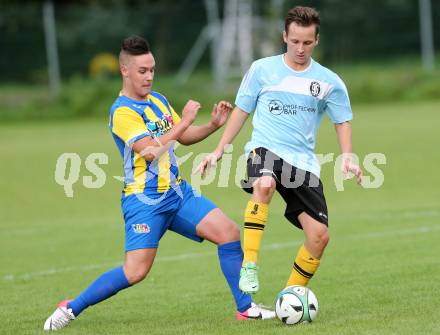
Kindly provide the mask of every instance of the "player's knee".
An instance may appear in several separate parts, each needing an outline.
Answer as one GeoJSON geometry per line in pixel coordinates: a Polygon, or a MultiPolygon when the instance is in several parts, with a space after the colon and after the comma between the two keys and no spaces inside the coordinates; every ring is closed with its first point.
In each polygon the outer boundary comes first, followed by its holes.
{"type": "Polygon", "coordinates": [[[238,225],[234,223],[232,223],[230,228],[229,231],[229,240],[231,241],[235,241],[240,240],[240,229],[238,225]]]}
{"type": "Polygon", "coordinates": [[[260,178],[259,178],[257,182],[255,183],[254,188],[254,193],[258,198],[263,200],[263,202],[269,202],[271,199],[275,191],[276,187],[276,183],[273,177],[269,176],[264,176],[260,178]]]}
{"type": "Polygon", "coordinates": [[[231,221],[227,223],[222,231],[221,235],[220,235],[218,240],[218,244],[222,244],[240,240],[240,229],[238,225],[231,221]]]}
{"type": "Polygon", "coordinates": [[[317,243],[319,248],[322,250],[324,250],[329,242],[330,238],[329,233],[327,227],[325,227],[325,229],[320,230],[317,235],[316,238],[317,243]]]}
{"type": "Polygon", "coordinates": [[[307,239],[308,239],[310,247],[313,248],[314,251],[318,253],[322,253],[327,245],[329,241],[329,234],[328,229],[326,226],[322,225],[323,226],[318,229],[316,229],[308,235],[307,239]]]}
{"type": "Polygon", "coordinates": [[[141,282],[147,276],[148,272],[149,272],[147,267],[139,266],[140,267],[135,267],[127,268],[126,275],[128,282],[132,285],[141,282]]]}

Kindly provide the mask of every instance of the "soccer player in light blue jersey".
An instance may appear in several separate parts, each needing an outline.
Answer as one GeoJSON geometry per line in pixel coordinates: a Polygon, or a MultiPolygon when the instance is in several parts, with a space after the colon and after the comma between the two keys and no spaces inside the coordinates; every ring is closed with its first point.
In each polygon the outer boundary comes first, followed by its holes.
{"type": "Polygon", "coordinates": [[[237,320],[256,319],[270,319],[275,317],[275,313],[254,303],[249,295],[240,291],[238,284],[243,257],[238,226],[208,199],[194,192],[191,186],[180,177],[173,146],[176,141],[187,145],[199,142],[211,134],[225,123],[233,106],[223,100],[213,108],[210,122],[200,126],[192,125],[201,106],[198,102],[190,100],[183,109],[181,119],[164,96],[151,90],[155,71],[155,60],[145,39],[133,35],[123,41],[120,56],[120,67],[123,80],[123,89],[110,110],[110,130],[124,162],[124,185],[121,202],[125,225],[125,261],[123,265],[101,275],[83,292],[74,299],[62,301],[44,324],[44,330],[57,330],[65,327],[84,310],[143,280],[149,272],[153,264],[161,238],[168,229],[200,243],[205,239],[217,244],[220,266],[231,291],[237,307],[236,316],[237,320]]]}
{"type": "Polygon", "coordinates": [[[204,159],[197,169],[201,174],[222,157],[224,146],[232,142],[252,112],[253,131],[250,141],[246,144],[245,151],[248,156],[247,169],[248,180],[242,185],[252,196],[246,207],[244,217],[244,256],[239,285],[241,290],[248,293],[256,293],[259,288],[257,260],[261,242],[268,215],[269,204],[276,189],[286,202],[285,217],[293,224],[304,231],[305,239],[304,243],[299,249],[293,264],[293,268],[286,286],[295,285],[306,286],[318,268],[325,248],[329,240],[327,207],[320,178],[320,166],[314,153],[316,134],[323,115],[327,114],[335,127],[338,140],[343,157],[341,169],[344,174],[353,173],[360,184],[362,179],[362,171],[352,160],[352,132],[351,128],[352,112],[346,87],[342,81],[335,73],[313,60],[312,55],[314,48],[319,44],[319,33],[320,21],[319,14],[314,8],[297,6],[288,11],[283,38],[288,50],[283,54],[257,60],[252,65],[244,77],[236,97],[235,107],[216,150],[204,159]]]}

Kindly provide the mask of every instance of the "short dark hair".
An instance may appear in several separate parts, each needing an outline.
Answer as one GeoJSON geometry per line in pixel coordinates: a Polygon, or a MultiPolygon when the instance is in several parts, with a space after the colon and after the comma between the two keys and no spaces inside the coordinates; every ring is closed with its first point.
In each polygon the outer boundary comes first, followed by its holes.
{"type": "Polygon", "coordinates": [[[150,47],[147,41],[147,40],[142,37],[134,35],[126,38],[122,41],[121,48],[121,53],[123,52],[128,54],[131,55],[138,55],[147,54],[151,52],[150,47]]]}
{"type": "Polygon", "coordinates": [[[310,25],[315,25],[316,30],[315,31],[315,35],[319,35],[320,21],[320,14],[315,8],[299,6],[296,6],[288,11],[285,21],[285,32],[288,33],[288,29],[291,23],[294,22],[300,26],[307,27],[312,26],[310,25]]]}

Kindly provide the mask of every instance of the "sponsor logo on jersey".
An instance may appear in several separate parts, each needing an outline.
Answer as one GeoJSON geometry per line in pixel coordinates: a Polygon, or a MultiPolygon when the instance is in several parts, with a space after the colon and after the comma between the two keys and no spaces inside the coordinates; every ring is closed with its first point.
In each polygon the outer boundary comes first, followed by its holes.
{"type": "Polygon", "coordinates": [[[132,227],[135,233],[140,234],[148,234],[150,231],[150,227],[145,223],[141,223],[139,224],[132,224],[132,227]]]}
{"type": "Polygon", "coordinates": [[[289,115],[295,115],[299,112],[305,112],[314,113],[316,112],[316,108],[307,106],[303,106],[294,104],[284,104],[279,100],[271,100],[269,103],[268,108],[269,106],[269,112],[273,114],[274,115],[282,115],[280,114],[289,115]]]}
{"type": "Polygon", "coordinates": [[[310,92],[313,97],[317,97],[321,91],[321,88],[319,82],[315,81],[312,81],[310,85],[310,92]]]}
{"type": "Polygon", "coordinates": [[[280,115],[283,111],[284,106],[282,102],[278,100],[271,100],[269,104],[269,110],[272,114],[276,115],[280,115]]]}
{"type": "Polygon", "coordinates": [[[173,128],[174,124],[173,120],[171,115],[163,115],[163,118],[153,122],[154,121],[149,121],[147,124],[148,129],[154,136],[158,137],[164,134],[173,128]]]}

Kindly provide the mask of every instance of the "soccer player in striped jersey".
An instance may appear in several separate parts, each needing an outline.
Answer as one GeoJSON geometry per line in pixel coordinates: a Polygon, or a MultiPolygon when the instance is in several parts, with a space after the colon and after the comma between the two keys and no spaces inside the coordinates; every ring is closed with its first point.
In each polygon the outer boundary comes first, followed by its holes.
{"type": "Polygon", "coordinates": [[[188,183],[180,177],[174,151],[174,141],[187,145],[199,142],[214,132],[226,122],[232,107],[228,102],[222,101],[213,108],[210,122],[200,126],[192,125],[201,106],[198,102],[191,100],[184,106],[181,119],[163,95],[151,90],[155,71],[155,60],[145,39],[133,35],[123,41],[120,56],[120,67],[123,80],[123,89],[111,108],[109,126],[124,163],[124,185],[122,195],[122,209],[125,222],[125,261],[123,265],[101,275],[83,292],[74,299],[61,302],[55,311],[44,323],[44,330],[57,330],[66,326],[88,307],[96,304],[114,295],[118,292],[143,280],[147,275],[153,265],[160,239],[167,230],[171,230],[190,239],[200,242],[206,239],[217,245],[220,266],[234,298],[237,307],[236,316],[238,320],[275,318],[275,313],[254,303],[249,295],[239,291],[239,275],[243,257],[240,241],[240,228],[208,199],[196,193],[188,183]]]}
{"type": "Polygon", "coordinates": [[[314,153],[316,133],[323,115],[327,114],[334,125],[342,154],[342,170],[344,174],[352,173],[356,176],[357,182],[361,183],[362,171],[352,160],[352,133],[351,126],[352,112],[346,87],[342,81],[335,73],[321,65],[312,58],[312,54],[319,41],[320,16],[314,8],[297,6],[288,11],[283,38],[288,50],[283,54],[257,60],[252,65],[244,77],[236,97],[235,107],[216,150],[205,158],[199,166],[198,171],[202,173],[222,157],[224,146],[232,142],[252,112],[253,114],[253,130],[251,138],[244,149],[248,156],[247,169],[248,181],[243,184],[243,189],[253,194],[246,207],[244,217],[244,258],[239,286],[243,292],[254,293],[258,291],[259,287],[257,262],[261,241],[268,216],[269,204],[276,189],[286,203],[285,217],[295,226],[303,230],[305,237],[304,243],[299,249],[293,263],[293,268],[286,285],[307,285],[319,266],[325,248],[329,240],[327,207],[320,178],[320,166],[314,153]]]}

